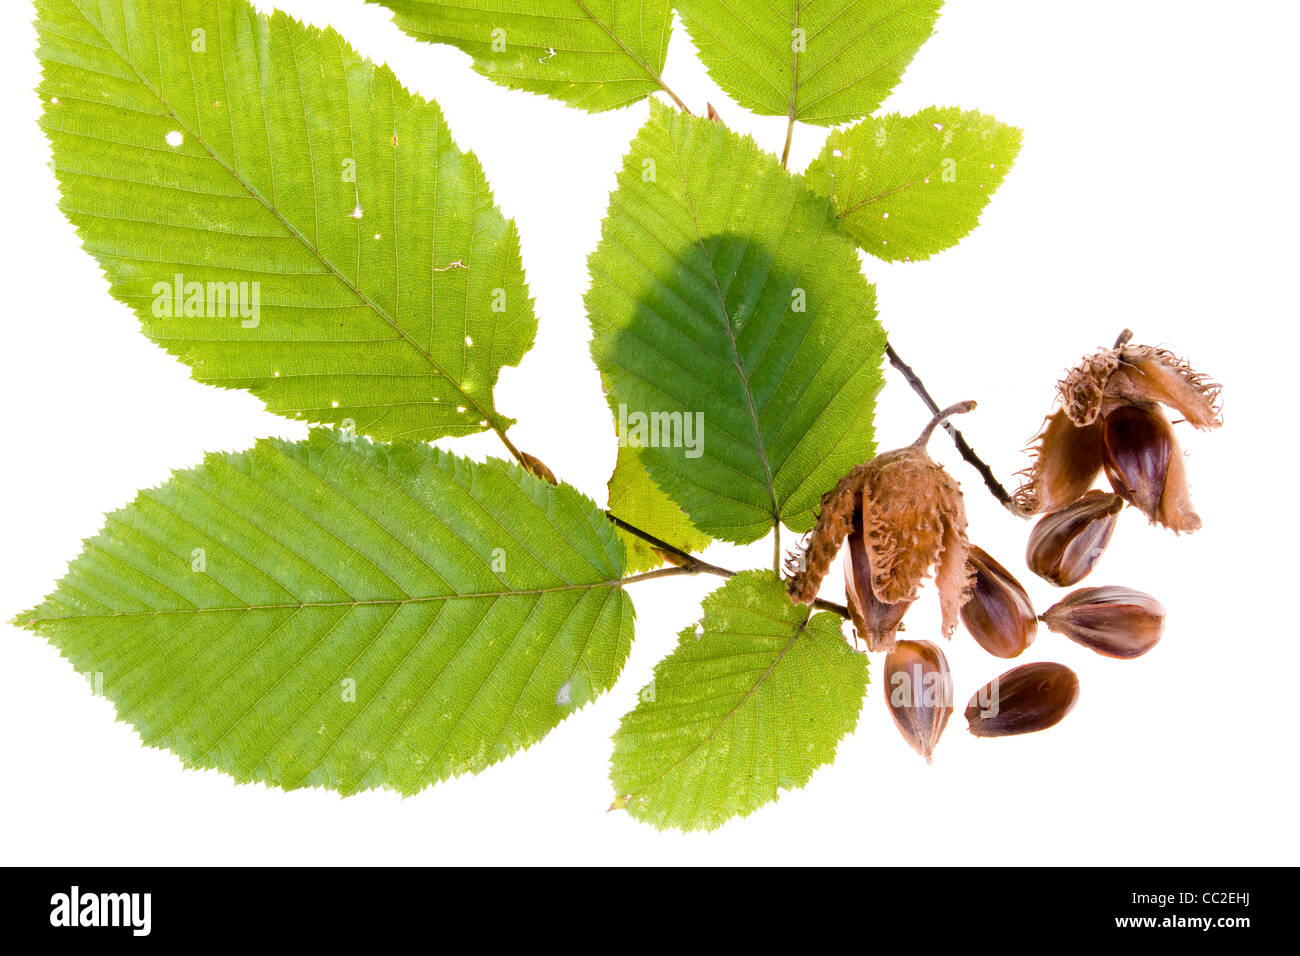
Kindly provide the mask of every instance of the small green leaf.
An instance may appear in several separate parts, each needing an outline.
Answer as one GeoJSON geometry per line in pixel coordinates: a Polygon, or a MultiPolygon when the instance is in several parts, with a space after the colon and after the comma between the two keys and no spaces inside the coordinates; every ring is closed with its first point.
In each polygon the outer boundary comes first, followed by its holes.
{"type": "Polygon", "coordinates": [[[500,367],[517,363],[532,344],[536,323],[522,269],[516,228],[497,210],[477,159],[455,147],[438,106],[405,92],[391,72],[360,57],[333,31],[308,28],[279,12],[268,19],[242,0],[183,3],[179,0],[38,0],[43,128],[50,140],[64,211],[108,277],[112,294],[135,310],[147,335],[191,367],[202,383],[251,390],[273,411],[293,419],[349,425],[373,437],[430,439],[508,426],[492,401],[500,367]]]}
{"type": "MultiPolygon", "coordinates": [[[[611,514],[683,550],[690,552],[703,550],[713,539],[694,527],[687,516],[653,481],[633,450],[624,447],[619,449],[616,466],[608,484],[608,509],[611,514]]],[[[657,567],[664,562],[645,540],[633,534],[620,530],[627,554],[627,572],[636,573],[657,567]]]]}
{"type": "Polygon", "coordinates": [[[743,107],[764,115],[781,115],[812,124],[830,126],[858,119],[875,111],[901,77],[917,50],[931,36],[943,0],[751,0],[677,0],[676,6],[713,79],[743,107]]]}
{"type": "Polygon", "coordinates": [[[652,104],[650,119],[638,134],[625,161],[597,249],[588,261],[593,282],[585,300],[594,332],[592,348],[621,434],[661,489],[708,535],[742,544],[765,536],[778,520],[799,532],[811,528],[821,495],[854,465],[872,456],[874,397],[881,385],[884,334],[875,318],[874,289],[861,275],[856,249],[835,229],[832,210],[748,138],[741,138],[715,123],[652,104]]]}
{"type": "Polygon", "coordinates": [[[672,2],[665,0],[459,0],[367,0],[390,8],[399,27],[422,41],[451,44],[472,56],[476,72],[505,87],[540,93],[593,113],[632,104],[663,88],[661,79],[672,23],[672,2]]]}
{"type": "Polygon", "coordinates": [[[477,464],[422,444],[375,445],[342,432],[317,430],[303,443],[264,440],[245,453],[215,454],[111,515],[46,601],[17,621],[47,638],[110,699],[147,744],[172,749],[191,767],[217,767],[241,781],[260,781],[288,788],[321,785],[347,793],[382,785],[408,794],[451,775],[477,771],[536,741],[568,715],[611,686],[625,661],[632,637],[633,607],[620,586],[624,549],[600,509],[569,486],[554,487],[502,461],[477,464]]]}
{"type": "Polygon", "coordinates": [[[910,116],[891,114],[866,120],[849,129],[831,132],[821,153],[804,175],[810,188],[829,199],[835,207],[840,228],[864,250],[884,260],[921,260],[952,246],[977,226],[983,209],[1012,166],[1021,144],[1021,131],[975,111],[933,107],[910,116]]]}
{"type": "Polygon", "coordinates": [[[611,778],[619,807],[659,828],[714,829],[736,815],[747,815],[787,790],[805,786],[818,766],[832,762],[839,740],[855,728],[867,683],[867,657],[850,649],[842,635],[838,616],[824,612],[809,616],[809,608],[791,604],[780,581],[768,572],[742,572],[705,599],[702,624],[682,631],[677,649],[656,667],[653,682],[641,692],[641,703],[624,718],[615,736],[611,778]]]}

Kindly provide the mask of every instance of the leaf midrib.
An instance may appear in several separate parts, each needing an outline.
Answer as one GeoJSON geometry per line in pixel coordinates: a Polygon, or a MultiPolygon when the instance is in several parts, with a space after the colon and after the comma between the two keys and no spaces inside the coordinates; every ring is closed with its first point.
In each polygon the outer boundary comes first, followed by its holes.
{"type": "MultiPolygon", "coordinates": [[[[788,122],[793,123],[798,115],[797,104],[797,99],[799,88],[799,68],[800,50],[792,50],[793,55],[791,67],[792,73],[791,91],[789,101],[788,114],[788,122]]],[[[795,31],[799,29],[799,21],[803,0],[795,0],[791,32],[793,37],[795,31]]]]}
{"type": "Polygon", "coordinates": [[[447,381],[459,395],[495,429],[502,425],[502,417],[493,409],[486,409],[471,395],[424,349],[383,309],[352,282],[312,243],[267,200],[256,187],[246,180],[213,149],[202,135],[196,131],[175,112],[169,103],[136,68],[129,58],[119,50],[107,34],[82,8],[80,0],[73,0],[74,6],[88,25],[131,72],[143,88],[147,90],[186,134],[190,136],[253,198],[263,205],[287,231],[318,259],[335,278],[339,281],[365,306],[371,310],[387,324],[427,362],[432,370],[447,381]]]}
{"type": "MultiPolygon", "coordinates": [[[[941,173],[942,165],[920,177],[883,192],[873,195],[854,204],[837,213],[835,217],[837,220],[851,215],[864,207],[902,191],[910,189],[941,173]]],[[[976,154],[978,149],[962,155],[961,160],[967,160],[976,154]]]]}
{"type": "Polygon", "coordinates": [[[644,71],[658,86],[666,92],[671,92],[665,84],[661,73],[652,69],[644,59],[629,47],[615,32],[612,28],[597,17],[585,4],[582,0],[571,0],[590,21],[599,26],[632,61],[644,71]]]}
{"type": "Polygon", "coordinates": [[[683,173],[681,157],[677,150],[677,145],[670,136],[669,143],[676,161],[677,176],[682,186],[687,209],[695,227],[697,243],[705,259],[719,303],[734,362],[753,427],[756,444],[755,452],[763,468],[765,487],[769,497],[771,518],[774,528],[781,519],[781,507],[776,494],[771,467],[766,450],[762,429],[746,370],[741,357],[732,321],[713,260],[706,246],[698,215],[695,209],[690,186],[683,173]]]}
{"type": "Polygon", "coordinates": [[[759,689],[807,630],[809,620],[807,616],[797,627],[795,633],[778,653],[771,663],[731,709],[719,719],[714,727],[689,751],[658,774],[639,787],[641,788],[624,795],[630,798],[639,796],[660,783],[670,774],[694,756],[705,744],[710,743],[721,730],[759,689]]]}
{"type": "Polygon", "coordinates": [[[222,606],[160,609],[106,613],[73,614],[34,618],[28,623],[41,623],[73,620],[129,618],[133,617],[252,611],[374,606],[386,606],[429,603],[458,600],[492,599],[621,586],[624,579],[616,578],[594,582],[559,585],[548,587],[384,598],[309,602],[287,602],[268,604],[246,604],[222,606]]]}

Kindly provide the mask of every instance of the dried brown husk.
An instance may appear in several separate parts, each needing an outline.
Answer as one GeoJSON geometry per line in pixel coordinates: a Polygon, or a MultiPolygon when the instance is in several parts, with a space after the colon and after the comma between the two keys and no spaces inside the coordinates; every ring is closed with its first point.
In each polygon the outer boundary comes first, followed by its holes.
{"type": "Polygon", "coordinates": [[[537,457],[526,452],[520,452],[521,461],[528,471],[552,485],[558,485],[558,480],[548,466],[537,457]]]}
{"type": "MultiPolygon", "coordinates": [[[[924,446],[938,422],[948,415],[975,407],[972,402],[958,405],[939,413],[914,444],[878,455],[870,461],[854,467],[823,499],[822,507],[803,554],[788,564],[793,573],[786,587],[795,603],[812,604],[833,558],[856,524],[862,531],[861,547],[869,566],[872,597],[887,606],[914,601],[924,578],[933,568],[940,599],[944,634],[951,637],[961,607],[969,597],[972,578],[967,562],[969,546],[965,508],[959,485],[927,453],[924,446]]],[[[882,635],[881,646],[886,646],[893,631],[882,635]]]]}
{"type": "MultiPolygon", "coordinates": [[[[1221,425],[1221,387],[1166,350],[1129,344],[1121,336],[1121,345],[1088,356],[1059,383],[1060,409],[1049,415],[1033,444],[1034,460],[1015,496],[1017,506],[1025,514],[1059,511],[1088,492],[1105,464],[1104,434],[1107,415],[1125,406],[1142,409],[1167,424],[1161,405],[1177,410],[1191,425],[1205,430],[1221,425]]],[[[1151,519],[1178,532],[1196,530],[1201,522],[1191,508],[1182,453],[1169,430],[1170,454],[1160,498],[1146,511],[1151,519]]]]}

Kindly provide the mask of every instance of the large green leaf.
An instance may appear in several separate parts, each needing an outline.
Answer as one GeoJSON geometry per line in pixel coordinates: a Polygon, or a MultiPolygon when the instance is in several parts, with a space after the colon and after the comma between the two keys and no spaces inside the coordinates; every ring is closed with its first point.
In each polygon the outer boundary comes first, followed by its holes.
{"type": "Polygon", "coordinates": [[[651,118],[638,134],[625,161],[598,247],[589,260],[592,282],[586,301],[594,333],[592,349],[620,427],[657,484],[708,534],[741,544],[764,536],[778,520],[799,531],[810,529],[821,495],[854,465],[871,457],[874,396],[880,386],[884,336],[875,318],[874,289],[861,275],[856,249],[836,231],[831,208],[753,143],[712,122],[652,104],[651,118]],[[659,429],[635,427],[658,415],[659,429]]]}
{"type": "Polygon", "coordinates": [[[736,815],[746,815],[778,797],[779,790],[803,787],[818,767],[833,761],[838,741],[855,727],[868,681],[867,657],[846,645],[837,616],[824,612],[810,616],[808,607],[792,605],[777,577],[758,571],[741,573],[705,599],[702,624],[682,631],[677,648],[655,668],[653,683],[641,692],[641,703],[624,718],[614,738],[611,778],[616,794],[615,805],[660,828],[713,829],[736,815]]]}
{"type": "Polygon", "coordinates": [[[671,30],[672,2],[666,0],[372,0],[392,9],[397,26],[419,39],[453,45],[472,56],[475,70],[500,85],[548,95],[573,106],[596,112],[632,104],[664,87],[661,76],[671,30]]]}
{"type": "Polygon", "coordinates": [[[391,72],[359,57],[335,32],[307,28],[281,13],[265,18],[242,0],[38,0],[44,129],[49,137],[64,210],[107,275],[114,295],[137,311],[147,335],[191,366],[200,382],[250,389],[280,415],[316,422],[349,423],[378,438],[460,435],[509,424],[495,409],[492,391],[501,366],[516,364],[532,343],[536,324],[523,275],[515,226],[499,214],[476,158],[454,146],[438,106],[406,93],[391,72]],[[201,314],[175,314],[177,275],[185,305],[201,314]],[[230,305],[242,293],[243,312],[230,305]]]}
{"type": "Polygon", "coordinates": [[[943,0],[677,0],[675,4],[713,79],[743,107],[765,115],[781,115],[816,125],[834,125],[872,114],[897,83],[917,50],[931,35],[943,0]]]}
{"type": "Polygon", "coordinates": [[[238,778],[292,787],[321,784],[348,793],[380,785],[408,793],[453,774],[477,771],[539,739],[568,714],[613,684],[629,651],[634,611],[620,585],[624,550],[603,514],[570,486],[555,487],[499,460],[480,465],[421,444],[375,445],[342,432],[316,430],[306,442],[260,441],[250,452],[212,455],[109,517],[46,602],[17,621],[47,637],[80,671],[92,675],[147,744],[170,748],[192,767],[216,767],[238,778]]]}
{"type": "MultiPolygon", "coordinates": [[[[608,509],[610,513],[667,543],[689,552],[703,550],[712,539],[692,525],[688,517],[652,480],[634,450],[623,446],[619,451],[615,469],[608,483],[608,509]]],[[[634,573],[660,566],[664,562],[643,538],[620,530],[627,553],[627,572],[634,573]]]]}
{"type": "Polygon", "coordinates": [[[950,247],[978,225],[980,213],[1013,164],[1021,143],[1021,131],[977,112],[934,107],[910,116],[892,114],[864,121],[847,130],[831,132],[822,151],[804,176],[810,187],[833,202],[841,228],[869,253],[886,260],[919,260],[950,247]]]}

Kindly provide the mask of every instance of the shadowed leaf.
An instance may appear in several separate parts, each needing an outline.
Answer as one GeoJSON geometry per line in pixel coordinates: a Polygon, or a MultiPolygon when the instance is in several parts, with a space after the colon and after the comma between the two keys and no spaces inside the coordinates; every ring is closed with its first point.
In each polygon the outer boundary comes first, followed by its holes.
{"type": "Polygon", "coordinates": [[[829,205],[780,168],[774,157],[715,123],[652,105],[651,118],[631,144],[597,249],[588,261],[593,282],[585,300],[594,333],[592,351],[607,387],[610,408],[657,485],[684,510],[699,531],[741,544],[764,536],[778,519],[798,532],[810,529],[820,496],[854,465],[872,456],[874,397],[880,385],[884,335],[875,317],[874,288],[861,276],[856,250],[836,230],[829,205]]]}

